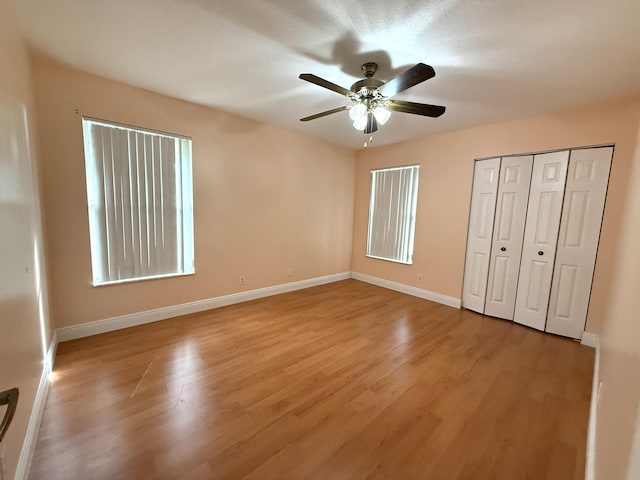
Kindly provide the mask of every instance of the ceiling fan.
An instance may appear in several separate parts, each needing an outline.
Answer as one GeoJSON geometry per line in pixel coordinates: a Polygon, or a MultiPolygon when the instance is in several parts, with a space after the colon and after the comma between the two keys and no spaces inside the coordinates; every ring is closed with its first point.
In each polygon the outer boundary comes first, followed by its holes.
{"type": "Polygon", "coordinates": [[[421,63],[417,64],[401,74],[386,82],[373,78],[378,68],[377,64],[373,62],[366,62],[361,67],[365,78],[356,82],[348,89],[310,73],[300,74],[299,78],[345,96],[352,101],[352,105],[339,107],[302,118],[301,121],[309,121],[348,109],[355,129],[360,130],[367,134],[375,132],[378,128],[378,124],[384,124],[389,118],[392,111],[407,113],[431,117],[438,117],[445,112],[445,107],[441,106],[398,100],[392,100],[391,97],[435,76],[435,71],[431,66],[421,63]]]}

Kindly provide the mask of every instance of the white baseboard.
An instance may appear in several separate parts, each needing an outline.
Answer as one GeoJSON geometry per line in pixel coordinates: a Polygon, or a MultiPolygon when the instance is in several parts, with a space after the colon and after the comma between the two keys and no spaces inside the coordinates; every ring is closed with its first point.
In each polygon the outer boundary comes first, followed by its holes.
{"type": "Polygon", "coordinates": [[[32,408],[16,470],[14,480],[27,480],[29,476],[32,461],[37,441],[49,387],[49,376],[52,370],[58,343],[57,332],[54,331],[44,362],[41,376],[32,408]]]}
{"type": "Polygon", "coordinates": [[[319,277],[242,292],[171,306],[104,319],[57,329],[58,337],[60,342],[94,335],[171,318],[182,315],[190,314],[248,301],[338,281],[351,278],[350,271],[336,274],[319,277]]]}
{"type": "MultiPolygon", "coordinates": [[[[600,361],[600,350],[599,339],[596,334],[589,333],[588,338],[595,350],[594,369],[593,373],[592,388],[588,426],[586,453],[585,474],[585,480],[595,480],[595,461],[596,439],[597,413],[600,391],[599,369],[600,361]]],[[[585,336],[587,332],[584,333],[581,343],[587,345],[585,341],[585,336]]]]}
{"type": "Polygon", "coordinates": [[[461,299],[445,295],[416,287],[411,286],[364,274],[356,272],[351,272],[351,278],[393,290],[410,295],[425,299],[456,308],[461,308],[461,299]]]}
{"type": "Polygon", "coordinates": [[[581,344],[592,348],[596,348],[598,344],[598,335],[596,334],[585,331],[582,336],[581,339],[581,344]]]}

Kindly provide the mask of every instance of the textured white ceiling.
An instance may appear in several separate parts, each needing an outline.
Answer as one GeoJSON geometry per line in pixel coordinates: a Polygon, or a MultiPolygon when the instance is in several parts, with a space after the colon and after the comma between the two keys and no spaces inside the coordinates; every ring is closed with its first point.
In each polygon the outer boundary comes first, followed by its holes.
{"type": "Polygon", "coordinates": [[[59,0],[14,0],[14,6],[28,42],[37,50],[81,70],[304,133],[353,148],[361,148],[366,136],[352,128],[346,111],[302,124],[299,118],[348,103],[345,97],[298,79],[299,73],[313,73],[347,88],[361,77],[360,64],[373,60],[380,65],[376,78],[386,81],[418,62],[431,64],[437,76],[398,95],[398,99],[445,105],[448,112],[436,119],[396,112],[374,136],[374,145],[393,143],[424,135],[558,110],[607,98],[640,94],[640,0],[403,0],[59,0]]]}

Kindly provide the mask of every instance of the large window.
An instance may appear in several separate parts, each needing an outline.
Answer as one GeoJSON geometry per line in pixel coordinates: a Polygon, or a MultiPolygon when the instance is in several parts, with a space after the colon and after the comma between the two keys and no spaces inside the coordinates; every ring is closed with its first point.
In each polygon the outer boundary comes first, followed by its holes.
{"type": "Polygon", "coordinates": [[[145,130],[84,118],[83,125],[93,281],[93,285],[100,285],[145,279],[194,273],[191,148],[191,138],[145,130]]]}
{"type": "Polygon", "coordinates": [[[367,256],[408,264],[412,263],[418,182],[419,165],[372,170],[371,177],[367,250],[367,256]]]}

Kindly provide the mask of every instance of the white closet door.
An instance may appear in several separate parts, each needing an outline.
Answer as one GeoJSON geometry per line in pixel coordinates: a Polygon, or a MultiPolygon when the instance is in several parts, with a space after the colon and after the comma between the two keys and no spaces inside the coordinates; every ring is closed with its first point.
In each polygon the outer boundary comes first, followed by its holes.
{"type": "Polygon", "coordinates": [[[475,161],[471,206],[465,264],[462,300],[463,307],[483,314],[484,309],[491,243],[500,165],[500,158],[475,161]]]}
{"type": "Polygon", "coordinates": [[[484,314],[510,320],[513,320],[525,222],[533,161],[533,155],[528,156],[506,157],[502,159],[496,209],[485,309],[484,314]]]}
{"type": "Polygon", "coordinates": [[[613,147],[572,150],[569,164],[562,216],[550,300],[546,331],[574,338],[580,338],[584,330],[603,212],[613,149],[613,147]]]}
{"type": "Polygon", "coordinates": [[[558,234],[565,184],[569,152],[565,151],[538,155],[534,157],[532,176],[524,238],[521,264],[517,291],[514,321],[541,330],[545,327],[558,234]]]}

